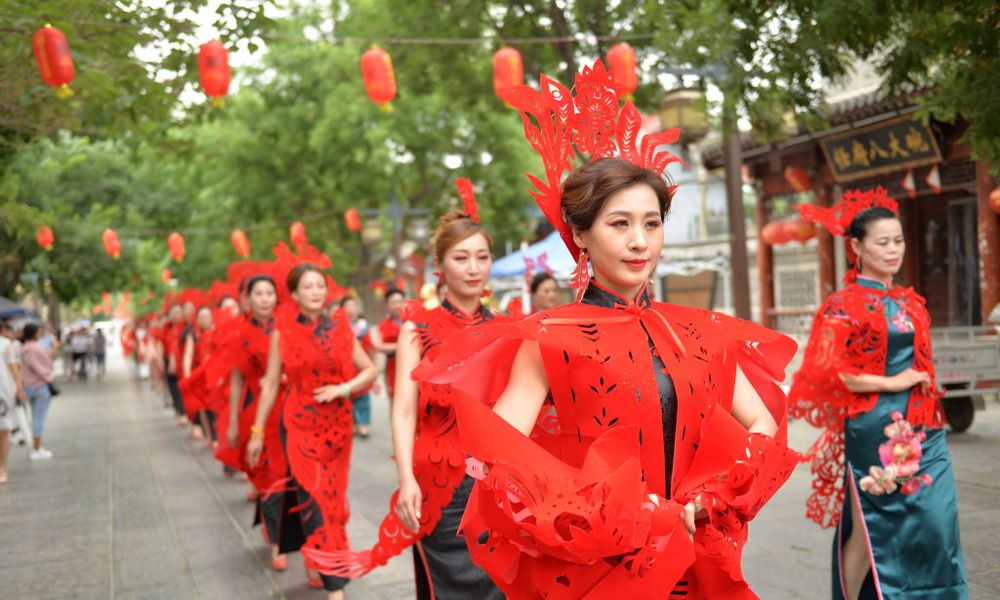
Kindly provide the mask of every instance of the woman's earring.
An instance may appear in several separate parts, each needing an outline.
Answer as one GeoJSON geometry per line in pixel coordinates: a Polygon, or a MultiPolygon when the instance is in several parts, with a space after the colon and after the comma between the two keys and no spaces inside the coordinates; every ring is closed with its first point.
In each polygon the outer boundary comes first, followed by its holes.
{"type": "Polygon", "coordinates": [[[587,249],[582,249],[579,256],[576,267],[572,274],[570,286],[577,290],[576,301],[579,302],[582,298],[589,284],[591,278],[588,264],[589,260],[589,254],[587,249]]]}

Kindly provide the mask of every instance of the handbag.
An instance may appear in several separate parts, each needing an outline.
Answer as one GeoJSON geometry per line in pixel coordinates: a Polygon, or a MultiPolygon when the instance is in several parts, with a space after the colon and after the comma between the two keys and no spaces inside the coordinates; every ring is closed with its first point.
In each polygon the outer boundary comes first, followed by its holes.
{"type": "Polygon", "coordinates": [[[51,397],[55,398],[54,397],[58,396],[61,392],[60,388],[53,382],[47,382],[47,386],[51,397]]]}

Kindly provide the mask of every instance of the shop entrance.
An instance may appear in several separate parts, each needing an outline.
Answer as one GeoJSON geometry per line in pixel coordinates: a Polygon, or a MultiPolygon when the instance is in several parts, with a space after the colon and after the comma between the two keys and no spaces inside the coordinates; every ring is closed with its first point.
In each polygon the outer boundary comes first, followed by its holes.
{"type": "Polygon", "coordinates": [[[933,327],[977,325],[980,321],[980,309],[977,238],[977,223],[976,202],[974,197],[944,199],[935,197],[918,200],[916,220],[917,238],[909,250],[917,261],[917,291],[926,298],[933,327]]]}

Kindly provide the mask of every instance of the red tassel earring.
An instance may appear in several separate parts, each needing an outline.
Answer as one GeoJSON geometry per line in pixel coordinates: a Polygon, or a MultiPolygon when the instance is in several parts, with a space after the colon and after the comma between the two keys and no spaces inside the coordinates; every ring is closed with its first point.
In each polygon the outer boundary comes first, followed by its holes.
{"type": "Polygon", "coordinates": [[[584,248],[580,253],[575,270],[573,271],[570,284],[571,287],[577,290],[576,301],[579,302],[582,298],[589,284],[591,277],[589,269],[589,252],[584,248]]]}

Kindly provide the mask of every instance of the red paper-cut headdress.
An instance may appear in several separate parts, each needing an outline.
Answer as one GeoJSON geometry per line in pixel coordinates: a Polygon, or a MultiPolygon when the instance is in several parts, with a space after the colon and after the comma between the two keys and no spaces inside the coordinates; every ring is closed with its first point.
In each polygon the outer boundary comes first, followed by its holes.
{"type": "MultiPolygon", "coordinates": [[[[327,255],[308,243],[301,243],[296,246],[296,252],[292,251],[282,240],[272,250],[275,256],[273,263],[273,269],[270,274],[274,277],[278,293],[279,303],[285,305],[291,305],[291,293],[288,289],[286,280],[289,272],[296,266],[303,263],[311,263],[324,272],[332,266],[332,262],[327,255]]],[[[343,290],[329,274],[324,273],[327,284],[327,302],[343,294],[343,290]]]]}
{"type": "Polygon", "coordinates": [[[478,208],[471,180],[464,178],[456,178],[456,185],[463,204],[463,211],[468,214],[470,219],[477,223],[479,223],[478,208]]]}
{"type": "Polygon", "coordinates": [[[550,223],[556,228],[575,259],[579,259],[581,251],[573,240],[571,231],[564,218],[560,202],[563,176],[573,169],[574,148],[592,160],[608,157],[620,158],[660,175],[669,164],[683,161],[668,151],[658,150],[660,146],[676,142],[680,134],[679,128],[646,135],[638,145],[641,122],[641,114],[629,100],[621,104],[622,97],[611,74],[600,60],[591,68],[585,67],[575,78],[574,93],[542,73],[540,80],[540,91],[527,86],[516,86],[505,98],[521,115],[526,137],[543,161],[545,172],[544,179],[527,174],[535,189],[528,189],[550,223]]]}
{"type": "Polygon", "coordinates": [[[851,283],[856,281],[858,273],[857,264],[857,256],[851,248],[850,241],[846,234],[851,223],[858,214],[870,208],[877,207],[883,207],[898,215],[898,203],[888,196],[888,191],[879,185],[876,189],[863,190],[851,190],[844,193],[839,201],[829,208],[808,204],[801,204],[794,207],[804,219],[822,225],[833,235],[844,237],[847,256],[851,266],[844,278],[845,283],[851,283]]]}

